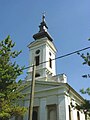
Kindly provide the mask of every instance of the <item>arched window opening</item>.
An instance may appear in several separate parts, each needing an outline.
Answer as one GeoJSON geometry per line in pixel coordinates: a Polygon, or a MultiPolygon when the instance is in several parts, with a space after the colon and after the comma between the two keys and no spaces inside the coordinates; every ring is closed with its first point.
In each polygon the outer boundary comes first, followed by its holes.
{"type": "Polygon", "coordinates": [[[37,73],[36,72],[35,77],[40,77],[40,75],[41,74],[37,73]]]}
{"type": "Polygon", "coordinates": [[[80,115],[78,110],[77,113],[77,120],[80,120],[80,115]]]}
{"type": "Polygon", "coordinates": [[[38,120],[38,115],[37,111],[33,111],[33,113],[32,120],[38,120]]]}
{"type": "Polygon", "coordinates": [[[69,106],[69,120],[71,120],[71,109],[69,104],[68,108],[69,106]]]}
{"type": "Polygon", "coordinates": [[[40,62],[40,56],[36,56],[35,59],[35,65],[38,66],[40,62]]]}
{"type": "Polygon", "coordinates": [[[48,120],[56,120],[57,118],[57,110],[56,105],[49,105],[51,106],[47,106],[48,110],[48,120]]]}
{"type": "Polygon", "coordinates": [[[49,58],[49,67],[52,68],[52,60],[53,59],[49,58]]]}
{"type": "Polygon", "coordinates": [[[51,56],[51,52],[49,52],[50,57],[51,56]]]}

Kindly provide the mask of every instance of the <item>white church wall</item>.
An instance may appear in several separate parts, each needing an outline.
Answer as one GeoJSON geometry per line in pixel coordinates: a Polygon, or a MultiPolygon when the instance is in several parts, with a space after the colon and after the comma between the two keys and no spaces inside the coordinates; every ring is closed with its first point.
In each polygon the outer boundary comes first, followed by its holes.
{"type": "Polygon", "coordinates": [[[57,95],[51,95],[53,96],[48,96],[47,99],[47,105],[53,104],[57,104],[58,98],[57,100],[57,95]]]}
{"type": "MultiPolygon", "coordinates": [[[[58,88],[60,87],[57,87],[52,89],[48,88],[45,91],[45,89],[40,91],[36,91],[35,93],[34,102],[34,107],[38,107],[38,120],[49,120],[53,117],[52,114],[52,113],[56,115],[56,119],[54,120],[69,120],[71,119],[68,118],[70,118],[69,115],[70,114],[71,114],[71,118],[73,119],[70,120],[75,120],[79,120],[77,118],[77,109],[75,109],[75,108],[71,106],[72,98],[70,98],[70,96],[64,91],[68,91],[67,90],[66,88],[62,86],[63,87],[58,88]],[[69,105],[71,108],[71,110],[69,114],[69,105]],[[56,109],[56,113],[54,109],[54,107],[56,109]],[[50,111],[51,109],[51,113],[50,111]]],[[[26,96],[26,100],[25,101],[24,106],[28,107],[29,105],[29,93],[27,98],[26,96]]],[[[84,113],[80,112],[79,111],[80,116],[80,120],[85,120],[85,118],[84,113]]],[[[25,115],[23,120],[27,120],[28,116],[28,111],[26,115],[25,115]]],[[[74,97],[72,94],[73,98],[74,100],[74,97]]]]}
{"type": "Polygon", "coordinates": [[[41,98],[40,101],[40,112],[39,112],[40,114],[39,117],[40,115],[39,120],[47,120],[47,116],[46,105],[46,98],[41,98]]]}
{"type": "Polygon", "coordinates": [[[65,97],[63,95],[61,96],[62,95],[58,96],[58,114],[57,112],[58,116],[57,114],[58,118],[56,119],[61,120],[66,120],[66,116],[65,103],[65,97]]]}

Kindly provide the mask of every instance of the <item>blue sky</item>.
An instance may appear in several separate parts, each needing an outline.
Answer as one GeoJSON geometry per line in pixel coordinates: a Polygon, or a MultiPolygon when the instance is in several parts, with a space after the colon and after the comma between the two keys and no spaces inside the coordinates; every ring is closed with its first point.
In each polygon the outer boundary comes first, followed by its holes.
{"type": "MultiPolygon", "coordinates": [[[[17,50],[21,50],[23,51],[20,56],[16,59],[18,64],[21,66],[23,65],[28,66],[29,64],[29,51],[27,47],[28,44],[33,41],[33,37],[32,39],[33,34],[37,33],[38,31],[38,27],[41,21],[42,15],[42,14],[45,10],[46,14],[46,21],[49,29],[48,30],[54,40],[54,43],[58,51],[57,53],[57,57],[85,47],[90,46],[90,42],[86,41],[90,36],[90,0],[40,0],[0,0],[0,40],[2,40],[8,35],[10,35],[12,40],[16,43],[16,45],[15,49],[17,50]]],[[[90,73],[90,68],[87,66],[83,66],[82,64],[83,60],[76,54],[62,59],[58,59],[56,62],[56,66],[57,74],[64,73],[67,75],[68,79],[68,83],[78,92],[79,92],[80,88],[86,87],[90,87],[90,80],[88,79],[84,79],[82,78],[82,74],[86,73],[90,73]]],[[[19,76],[23,79],[25,78],[27,69],[26,71],[25,69],[23,76],[19,76]]],[[[85,97],[89,99],[90,99],[88,96],[83,96],[85,97]]],[[[89,49],[85,52],[90,51],[89,49]]]]}

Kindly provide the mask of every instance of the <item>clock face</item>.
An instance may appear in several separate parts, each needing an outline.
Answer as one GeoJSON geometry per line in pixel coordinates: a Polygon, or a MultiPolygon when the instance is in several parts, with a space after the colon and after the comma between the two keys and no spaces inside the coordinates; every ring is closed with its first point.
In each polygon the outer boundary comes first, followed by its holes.
{"type": "Polygon", "coordinates": [[[37,54],[41,53],[40,52],[39,48],[35,53],[37,54]]]}

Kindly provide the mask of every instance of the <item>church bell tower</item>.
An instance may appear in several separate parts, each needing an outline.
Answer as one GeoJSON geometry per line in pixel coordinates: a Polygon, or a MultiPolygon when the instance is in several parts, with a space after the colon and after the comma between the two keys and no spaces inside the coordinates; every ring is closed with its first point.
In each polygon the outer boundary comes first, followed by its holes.
{"type": "MultiPolygon", "coordinates": [[[[36,79],[39,78],[37,79],[41,78],[45,80],[47,80],[44,78],[48,78],[47,77],[56,75],[56,67],[55,63],[56,49],[54,45],[53,40],[51,36],[48,32],[48,30],[47,32],[48,28],[45,20],[45,15],[43,15],[42,18],[42,20],[39,27],[39,32],[33,35],[34,41],[29,44],[28,47],[30,51],[30,60],[29,64],[31,67],[34,63],[35,60],[35,63],[36,67],[35,74],[36,79]]],[[[32,68],[29,68],[28,71],[28,77],[27,77],[28,79],[26,80],[30,80],[32,77],[31,78],[32,74],[32,68]]]]}

